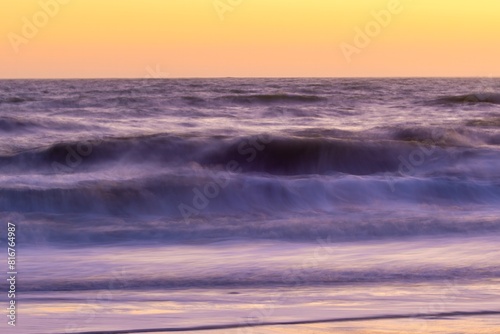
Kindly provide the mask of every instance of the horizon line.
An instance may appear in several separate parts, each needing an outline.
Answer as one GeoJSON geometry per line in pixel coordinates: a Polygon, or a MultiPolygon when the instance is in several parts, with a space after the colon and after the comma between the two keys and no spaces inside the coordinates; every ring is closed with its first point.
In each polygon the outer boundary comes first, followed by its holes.
{"type": "Polygon", "coordinates": [[[276,76],[257,76],[253,77],[247,76],[233,76],[189,77],[171,77],[167,76],[158,78],[150,77],[38,77],[0,78],[0,80],[165,80],[188,79],[481,79],[485,78],[490,79],[499,79],[500,76],[336,76],[276,76]]]}

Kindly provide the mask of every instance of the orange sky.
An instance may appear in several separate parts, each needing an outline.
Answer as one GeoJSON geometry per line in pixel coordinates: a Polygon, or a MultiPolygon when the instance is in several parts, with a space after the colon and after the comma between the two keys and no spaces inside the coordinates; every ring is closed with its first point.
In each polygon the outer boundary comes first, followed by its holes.
{"type": "Polygon", "coordinates": [[[0,0],[0,78],[76,78],[99,77],[274,77],[417,76],[500,76],[500,0],[225,0],[0,0]]]}

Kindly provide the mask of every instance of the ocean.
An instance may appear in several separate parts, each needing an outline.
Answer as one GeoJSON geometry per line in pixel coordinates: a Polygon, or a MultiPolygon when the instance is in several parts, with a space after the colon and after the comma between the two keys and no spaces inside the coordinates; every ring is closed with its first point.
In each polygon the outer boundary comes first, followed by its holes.
{"type": "Polygon", "coordinates": [[[15,299],[7,296],[11,282],[0,283],[2,305],[16,300],[15,327],[8,323],[10,310],[0,325],[2,333],[167,333],[172,331],[222,333],[500,333],[500,93],[499,78],[335,79],[251,79],[225,78],[217,79],[61,80],[0,80],[0,228],[4,257],[1,270],[7,274],[9,226],[15,226],[15,299]]]}

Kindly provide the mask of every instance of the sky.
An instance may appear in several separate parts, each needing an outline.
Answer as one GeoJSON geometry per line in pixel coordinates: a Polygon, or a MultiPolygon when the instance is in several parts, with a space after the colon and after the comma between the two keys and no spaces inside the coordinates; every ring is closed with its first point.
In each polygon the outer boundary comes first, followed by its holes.
{"type": "Polygon", "coordinates": [[[343,77],[480,76],[500,76],[500,1],[496,0],[16,0],[0,0],[0,78],[69,78],[230,77],[343,77]]]}

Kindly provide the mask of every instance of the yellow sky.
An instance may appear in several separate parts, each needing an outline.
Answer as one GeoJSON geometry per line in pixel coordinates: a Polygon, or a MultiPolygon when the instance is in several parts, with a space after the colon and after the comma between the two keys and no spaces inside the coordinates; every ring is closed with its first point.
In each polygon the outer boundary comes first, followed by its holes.
{"type": "Polygon", "coordinates": [[[0,0],[0,78],[159,77],[285,77],[406,76],[500,76],[500,0],[16,0],[0,0]]]}

